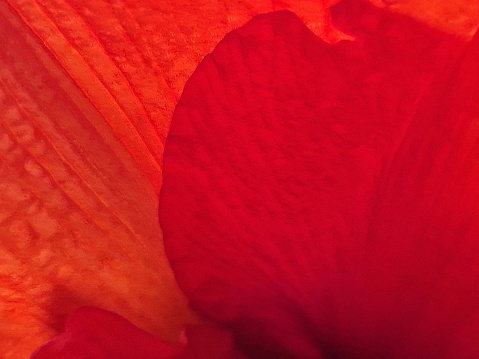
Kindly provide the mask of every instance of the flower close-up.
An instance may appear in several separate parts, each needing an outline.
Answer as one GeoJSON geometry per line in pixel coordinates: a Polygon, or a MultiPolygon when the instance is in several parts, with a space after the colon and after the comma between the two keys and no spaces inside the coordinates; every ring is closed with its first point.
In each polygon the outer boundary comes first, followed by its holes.
{"type": "Polygon", "coordinates": [[[479,4],[465,2],[328,0],[269,1],[110,1],[60,0],[52,2],[7,0],[0,3],[0,27],[3,48],[0,52],[0,314],[0,358],[41,359],[267,359],[470,359],[479,357],[479,33],[479,4]]]}

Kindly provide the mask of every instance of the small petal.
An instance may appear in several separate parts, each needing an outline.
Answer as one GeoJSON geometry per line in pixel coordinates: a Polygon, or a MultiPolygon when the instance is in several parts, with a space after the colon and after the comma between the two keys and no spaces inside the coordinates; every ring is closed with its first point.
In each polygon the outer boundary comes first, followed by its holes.
{"type": "Polygon", "coordinates": [[[64,333],[56,337],[32,354],[31,359],[131,359],[135,358],[150,359],[247,359],[244,355],[235,348],[233,337],[227,330],[209,324],[193,325],[186,328],[179,339],[179,344],[175,346],[165,343],[161,338],[152,335],[140,329],[124,318],[115,313],[94,307],[80,307],[67,320],[64,333]]]}
{"type": "Polygon", "coordinates": [[[159,338],[145,332],[117,314],[94,307],[81,307],[68,318],[64,333],[58,336],[46,344],[32,355],[31,359],[130,359],[134,358],[151,359],[169,359],[180,353],[180,349],[167,344],[159,338]]]}

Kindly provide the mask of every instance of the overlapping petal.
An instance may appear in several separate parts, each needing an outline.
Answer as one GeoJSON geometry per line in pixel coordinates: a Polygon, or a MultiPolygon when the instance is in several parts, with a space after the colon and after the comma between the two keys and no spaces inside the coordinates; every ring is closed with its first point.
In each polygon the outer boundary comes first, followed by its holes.
{"type": "Polygon", "coordinates": [[[155,359],[164,359],[171,358],[179,353],[181,349],[166,344],[161,339],[150,334],[133,325],[125,319],[114,313],[93,307],[80,307],[67,320],[64,333],[55,338],[33,354],[32,359],[105,359],[109,358],[128,359],[132,358],[155,359]]]}
{"type": "Polygon", "coordinates": [[[67,320],[64,332],[57,336],[33,353],[30,359],[130,359],[134,358],[151,359],[243,359],[247,358],[236,347],[232,333],[219,327],[206,323],[189,326],[185,329],[178,344],[168,344],[161,337],[150,334],[140,328],[135,326],[126,319],[115,313],[95,307],[81,307],[71,314],[67,320]]]}
{"type": "Polygon", "coordinates": [[[298,358],[341,357],[364,358],[452,358],[457,351],[465,357],[479,354],[471,340],[461,343],[461,332],[477,333],[477,265],[478,181],[477,162],[478,129],[477,40],[469,43],[429,28],[407,18],[382,12],[361,1],[342,1],[334,10],[335,25],[356,39],[330,45],[317,38],[291,13],[281,12],[255,18],[244,27],[228,35],[200,65],[187,84],[175,111],[164,155],[164,182],[160,198],[160,216],[167,252],[180,284],[196,309],[235,331],[239,345],[252,357],[298,358]],[[466,304],[459,299],[464,295],[472,299],[466,304]]]}
{"type": "MultiPolygon", "coordinates": [[[[161,182],[161,161],[164,142],[174,107],[185,82],[199,62],[227,32],[243,24],[256,14],[288,5],[280,1],[275,5],[270,1],[144,1],[8,0],[0,2],[0,35],[2,42],[0,53],[0,245],[0,356],[9,359],[25,358],[36,348],[61,331],[67,316],[81,305],[94,305],[117,312],[137,325],[170,341],[175,341],[182,326],[189,316],[184,300],[176,285],[162,249],[161,234],[157,218],[157,196],[161,182]]],[[[309,19],[318,23],[319,15],[310,14],[309,19]]]]}
{"type": "MultiPolygon", "coordinates": [[[[0,356],[7,358],[26,357],[37,346],[61,331],[66,317],[80,305],[97,305],[119,312],[137,325],[173,342],[188,315],[182,298],[177,290],[158,241],[161,237],[156,220],[156,193],[160,187],[162,150],[172,111],[184,83],[199,61],[225,34],[258,13],[285,8],[295,11],[309,27],[332,43],[341,34],[324,27],[325,12],[321,2],[307,0],[289,1],[182,1],[172,2],[150,1],[8,1],[0,3],[2,45],[0,74],[2,119],[0,125],[0,234],[2,238],[0,249],[0,309],[3,320],[0,330],[0,356]]],[[[476,28],[472,3],[467,7],[450,2],[445,6],[428,2],[428,11],[418,13],[421,1],[383,3],[386,7],[424,18],[436,26],[469,37],[476,28]]],[[[474,303],[472,299],[463,312],[466,324],[454,326],[454,344],[447,351],[464,358],[476,351],[477,319],[467,318],[474,303]]],[[[212,329],[191,335],[194,342],[212,344],[215,336],[221,350],[213,344],[210,349],[220,357],[233,351],[231,338],[221,330],[212,329]]],[[[464,194],[455,206],[460,208],[455,227],[465,228],[464,217],[473,218],[474,194],[466,200],[464,194]]],[[[456,140],[456,147],[474,154],[475,126],[473,122],[457,132],[469,134],[462,141],[456,140]]],[[[474,193],[474,170],[463,188],[463,179],[451,186],[474,193]]],[[[441,310],[429,309],[429,313],[448,313],[444,307],[461,299],[444,296],[441,310]]],[[[465,245],[466,263],[474,263],[474,251],[465,245]]],[[[461,293],[471,288],[472,275],[458,287],[461,293]]],[[[462,156],[462,174],[475,158],[462,156]]],[[[435,297],[450,288],[435,283],[435,297]]],[[[452,279],[467,269],[467,265],[452,270],[452,279]]],[[[373,261],[366,273],[376,271],[380,265],[373,261]]],[[[453,333],[441,329],[437,339],[453,333]]],[[[368,248],[374,253],[376,240],[371,240],[368,248]]],[[[459,312],[453,310],[450,318],[457,320],[459,312]]],[[[418,324],[431,323],[425,315],[418,324]]],[[[344,30],[358,21],[346,21],[344,30]]],[[[295,325],[295,318],[281,322],[295,325]]],[[[436,54],[447,60],[446,52],[436,54]]]]}

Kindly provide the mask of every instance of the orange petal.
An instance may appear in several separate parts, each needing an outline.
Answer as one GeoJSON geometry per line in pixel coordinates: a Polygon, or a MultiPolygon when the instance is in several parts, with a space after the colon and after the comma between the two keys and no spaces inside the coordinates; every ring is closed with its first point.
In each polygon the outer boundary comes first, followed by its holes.
{"type": "Polygon", "coordinates": [[[64,318],[78,306],[86,304],[99,306],[120,313],[141,327],[170,341],[176,340],[187,314],[185,301],[177,288],[161,246],[161,236],[157,218],[157,190],[107,124],[99,109],[90,101],[45,47],[17,16],[11,7],[0,2],[0,36],[3,42],[0,57],[0,225],[0,358],[25,358],[35,349],[62,329],[64,318]]]}

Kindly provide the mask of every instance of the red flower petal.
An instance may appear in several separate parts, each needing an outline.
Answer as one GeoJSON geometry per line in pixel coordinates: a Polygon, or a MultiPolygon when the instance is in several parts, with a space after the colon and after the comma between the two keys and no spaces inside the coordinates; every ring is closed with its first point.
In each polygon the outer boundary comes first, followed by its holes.
{"type": "MultiPolygon", "coordinates": [[[[360,305],[350,310],[356,310],[358,330],[360,319],[369,327],[379,328],[383,333],[373,340],[383,342],[382,355],[391,358],[471,358],[479,356],[479,212],[479,84],[479,37],[477,34],[460,59],[449,66],[447,71],[431,84],[381,186],[380,195],[372,217],[368,240],[365,250],[364,269],[366,286],[356,297],[368,298],[373,302],[381,302],[380,309],[373,317],[361,310],[360,305]]],[[[350,328],[353,323],[348,321],[341,324],[350,328]]],[[[361,330],[365,330],[365,324],[360,324],[361,330]]]]}
{"type": "MultiPolygon", "coordinates": [[[[477,137],[470,109],[460,118],[458,97],[442,97],[464,43],[402,17],[383,13],[363,3],[348,1],[337,7],[336,21],[340,29],[356,37],[356,41],[327,45],[312,34],[292,13],[283,12],[257,17],[246,26],[228,35],[202,63],[188,82],[174,116],[164,155],[164,182],[160,198],[160,216],[167,251],[180,284],[198,310],[236,330],[239,343],[253,356],[317,358],[323,353],[329,356],[380,357],[386,353],[392,357],[414,357],[413,348],[420,349],[421,357],[446,357],[446,352],[434,350],[428,344],[440,345],[448,329],[435,333],[422,344],[419,339],[404,343],[410,333],[423,334],[422,329],[432,329],[440,317],[424,315],[423,327],[412,329],[427,296],[417,286],[432,278],[438,253],[434,251],[434,234],[441,230],[457,232],[457,227],[433,227],[428,244],[417,242],[418,234],[430,230],[433,222],[410,217],[425,208],[442,208],[442,224],[453,212],[438,197],[446,182],[436,175],[445,169],[441,149],[448,149],[447,133],[468,133],[470,152],[477,137]],[[420,249],[429,260],[411,269],[421,280],[412,279],[407,288],[388,286],[398,280],[394,275],[408,273],[409,264],[424,261],[420,249]],[[450,111],[449,120],[434,124],[431,110],[450,111]],[[416,208],[422,190],[429,190],[428,202],[416,208]],[[384,262],[384,250],[397,266],[399,270],[384,262]],[[402,182],[410,167],[415,168],[406,184],[402,182]],[[424,166],[423,162],[438,163],[439,167],[424,166]],[[428,149],[415,153],[421,144],[428,149]],[[392,247],[402,254],[396,259],[392,247]],[[455,118],[461,125],[451,126],[455,118]]],[[[478,203],[476,195],[468,204],[466,229],[473,231],[461,241],[474,249],[473,202],[478,203]]],[[[459,302],[443,300],[442,305],[453,305],[452,317],[460,328],[462,314],[471,312],[475,299],[465,311],[458,310],[459,302]]],[[[455,155],[449,159],[449,167],[457,160],[470,164],[474,157],[458,155],[461,140],[458,136],[455,155]]],[[[476,171],[467,177],[472,190],[478,177],[476,171]]],[[[463,285],[469,295],[476,277],[463,285]]],[[[478,264],[475,255],[469,256],[468,264],[478,264]]],[[[450,284],[461,268],[447,277],[450,284]]],[[[460,186],[458,181],[454,186],[453,199],[460,186]]],[[[465,78],[470,67],[462,65],[465,78]]]]}
{"type": "Polygon", "coordinates": [[[234,343],[231,334],[223,329],[209,325],[195,325],[187,328],[185,342],[178,346],[167,345],[163,340],[140,329],[124,318],[115,313],[94,307],[80,307],[68,318],[64,333],[56,337],[39,349],[32,355],[31,359],[130,359],[134,358],[153,359],[245,359],[243,355],[235,349],[234,343]]]}
{"type": "Polygon", "coordinates": [[[179,353],[178,349],[166,344],[160,339],[141,330],[117,314],[94,307],[82,307],[69,317],[66,324],[65,333],[55,338],[32,355],[32,359],[129,359],[133,358],[156,359],[170,358],[179,353]]]}
{"type": "Polygon", "coordinates": [[[223,329],[209,325],[194,325],[196,326],[191,326],[186,329],[186,335],[188,339],[188,344],[183,353],[176,359],[247,359],[244,355],[235,348],[234,339],[231,333],[223,329]]]}

